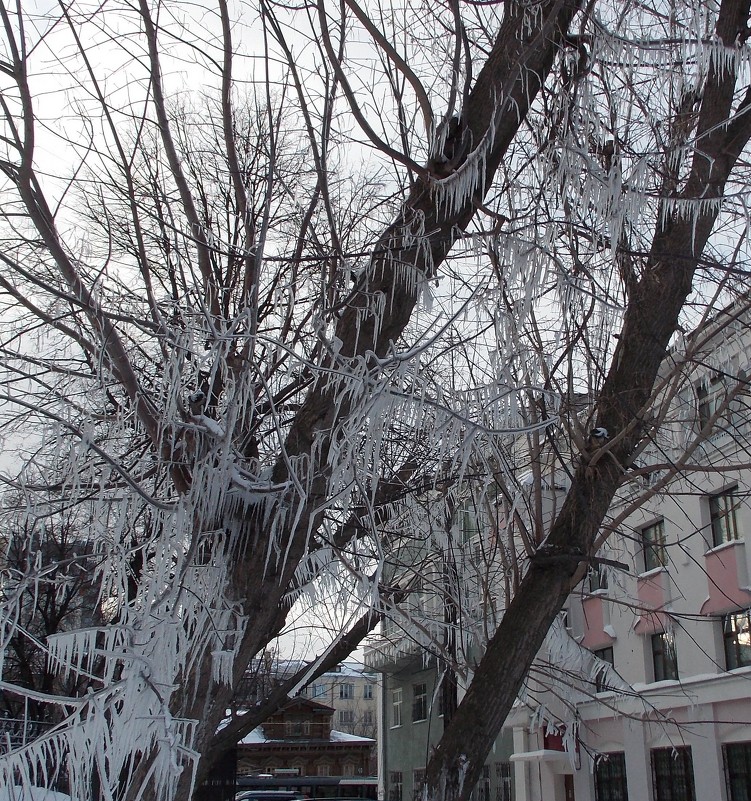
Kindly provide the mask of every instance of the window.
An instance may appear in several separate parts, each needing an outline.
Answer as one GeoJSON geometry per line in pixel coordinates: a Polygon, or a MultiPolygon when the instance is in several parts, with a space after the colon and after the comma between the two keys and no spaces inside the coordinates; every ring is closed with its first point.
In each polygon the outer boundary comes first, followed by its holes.
{"type": "Polygon", "coordinates": [[[491,801],[490,794],[490,768],[488,765],[484,765],[482,769],[482,774],[477,786],[477,791],[476,795],[477,801],[491,801]]]}
{"type": "MultiPolygon", "coordinates": [[[[610,688],[607,682],[607,670],[604,665],[600,665],[595,677],[595,688],[597,693],[606,691],[610,688]]],[[[613,647],[606,647],[600,649],[594,650],[593,653],[597,658],[608,664],[612,667],[614,664],[614,658],[613,647]]]]}
{"type": "Polygon", "coordinates": [[[287,720],[285,723],[285,736],[290,737],[296,737],[309,736],[311,725],[309,721],[295,720],[287,720]]]}
{"type": "Polygon", "coordinates": [[[346,762],[343,767],[343,775],[346,777],[355,777],[355,767],[352,763],[346,762]]]}
{"type": "Polygon", "coordinates": [[[589,586],[589,592],[593,593],[599,590],[606,590],[608,587],[608,577],[604,565],[598,564],[591,569],[588,576],[589,586]]]}
{"type": "Polygon", "coordinates": [[[425,769],[415,769],[413,772],[413,801],[420,801],[423,797],[423,792],[426,775],[425,769]]]}
{"type": "Polygon", "coordinates": [[[726,662],[726,669],[730,670],[740,667],[751,665],[751,613],[748,609],[744,611],[729,614],[722,617],[724,647],[726,662]]]}
{"type": "Polygon", "coordinates": [[[339,725],[348,726],[352,726],[354,723],[354,710],[339,710],[338,715],[338,721],[339,725]]]}
{"type": "Polygon", "coordinates": [[[736,512],[738,505],[738,497],[736,493],[737,488],[732,488],[709,498],[709,506],[713,545],[716,546],[739,539],[739,531],[736,512]]]}
{"type": "Polygon", "coordinates": [[[693,773],[693,766],[690,746],[670,748],[657,749],[651,750],[651,759],[654,796],[654,801],[696,801],[693,773]]]}
{"type": "Polygon", "coordinates": [[[708,381],[703,381],[696,386],[698,419],[700,428],[704,428],[709,422],[721,403],[721,399],[720,394],[715,387],[710,388],[708,381]]]}
{"type": "Polygon", "coordinates": [[[372,710],[368,710],[363,713],[363,726],[370,726],[374,725],[374,714],[372,710]]]}
{"type": "Polygon", "coordinates": [[[476,512],[472,503],[466,502],[457,512],[457,520],[460,531],[461,543],[466,544],[478,536],[480,531],[476,512]]]}
{"type": "Polygon", "coordinates": [[[389,780],[388,801],[402,801],[403,785],[402,773],[400,772],[393,771],[389,773],[389,780]]]}
{"type": "Polygon", "coordinates": [[[495,767],[496,777],[496,794],[495,801],[512,801],[512,789],[511,766],[511,762],[497,762],[495,767]]]}
{"type": "Polygon", "coordinates": [[[339,684],[339,699],[354,699],[354,685],[350,683],[339,684]]]}
{"type": "Polygon", "coordinates": [[[365,684],[363,687],[363,699],[368,700],[373,700],[373,684],[365,684]]]}
{"type": "Polygon", "coordinates": [[[595,801],[628,801],[625,756],[624,752],[612,752],[614,753],[603,754],[598,760],[595,767],[595,801]]]}
{"type": "Polygon", "coordinates": [[[723,745],[723,757],[728,794],[728,801],[748,801],[751,797],[751,742],[744,742],[723,745]]]}
{"type": "Polygon", "coordinates": [[[326,686],[323,684],[313,684],[310,688],[310,694],[312,698],[322,697],[326,695],[326,686]]]}
{"type": "Polygon", "coordinates": [[[317,775],[321,777],[328,777],[330,774],[330,764],[319,764],[317,768],[317,775]]]}
{"type": "Polygon", "coordinates": [[[425,683],[413,684],[412,722],[425,720],[427,717],[427,686],[425,683]]]}
{"type": "Polygon", "coordinates": [[[678,672],[677,659],[673,634],[669,632],[665,632],[652,635],[651,639],[654,674],[654,681],[659,681],[679,678],[678,672]]]}
{"type": "Polygon", "coordinates": [[[392,691],[392,727],[397,727],[402,725],[402,689],[400,688],[392,691]]]}
{"type": "Polygon", "coordinates": [[[667,556],[665,546],[665,541],[664,520],[659,520],[652,524],[643,528],[641,533],[642,537],[643,549],[645,566],[645,570],[648,571],[667,565],[667,556]]]}

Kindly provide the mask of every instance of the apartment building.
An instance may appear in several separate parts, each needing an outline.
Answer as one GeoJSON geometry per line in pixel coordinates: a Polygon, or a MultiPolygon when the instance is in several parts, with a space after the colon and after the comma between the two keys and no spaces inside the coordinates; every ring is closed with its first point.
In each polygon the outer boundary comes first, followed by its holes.
{"type": "MultiPolygon", "coordinates": [[[[747,375],[751,373],[749,311],[738,303],[677,345],[666,361],[660,412],[665,417],[659,435],[642,455],[608,516],[612,533],[599,555],[609,561],[595,565],[571,596],[489,758],[474,797],[486,801],[725,801],[745,801],[751,797],[751,419],[747,375]]],[[[386,801],[410,801],[419,786],[431,744],[440,736],[441,720],[436,682],[441,671],[420,648],[385,631],[366,654],[369,665],[384,672],[381,718],[382,790],[386,801]]]]}

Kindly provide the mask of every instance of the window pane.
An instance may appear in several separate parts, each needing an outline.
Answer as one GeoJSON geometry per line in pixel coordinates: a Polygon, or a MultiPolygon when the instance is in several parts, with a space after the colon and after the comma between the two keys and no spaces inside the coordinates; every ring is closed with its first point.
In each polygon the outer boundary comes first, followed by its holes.
{"type": "Polygon", "coordinates": [[[595,772],[595,795],[596,801],[628,801],[625,759],[625,755],[622,751],[603,755],[596,763],[595,772]]]}
{"type": "Polygon", "coordinates": [[[751,801],[751,742],[739,743],[723,745],[723,753],[725,765],[725,771],[729,801],[751,801]]]}
{"type": "Polygon", "coordinates": [[[660,520],[649,526],[642,529],[642,537],[644,553],[645,567],[647,571],[667,565],[667,556],[665,546],[665,542],[664,521],[660,520]]]}
{"type": "Polygon", "coordinates": [[[713,544],[715,546],[738,539],[740,534],[738,529],[736,512],[738,500],[735,487],[717,495],[711,496],[709,500],[710,515],[713,544]]]}
{"type": "Polygon", "coordinates": [[[413,696],[412,721],[418,721],[425,720],[427,717],[427,683],[420,683],[413,685],[413,696]]]}
{"type": "Polygon", "coordinates": [[[651,640],[652,648],[654,675],[654,680],[659,681],[679,678],[675,645],[672,633],[664,632],[652,636],[651,640]]]}
{"type": "Polygon", "coordinates": [[[729,614],[722,617],[726,662],[726,669],[730,670],[751,664],[751,613],[747,610],[742,612],[729,614]]]}
{"type": "MultiPolygon", "coordinates": [[[[605,648],[594,650],[593,653],[596,657],[610,665],[611,667],[614,666],[614,654],[612,646],[605,648]]],[[[595,684],[596,692],[602,692],[608,689],[606,670],[602,665],[595,678],[595,684]]]]}
{"type": "Polygon", "coordinates": [[[696,801],[694,785],[692,757],[690,747],[678,747],[652,750],[651,755],[654,793],[654,801],[696,801]]]}

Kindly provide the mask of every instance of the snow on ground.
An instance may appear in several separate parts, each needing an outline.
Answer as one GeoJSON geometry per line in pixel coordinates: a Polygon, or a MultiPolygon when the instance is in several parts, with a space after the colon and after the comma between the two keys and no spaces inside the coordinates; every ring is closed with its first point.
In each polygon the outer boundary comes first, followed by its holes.
{"type": "Polygon", "coordinates": [[[0,788],[0,801],[71,801],[70,795],[38,787],[31,787],[23,788],[19,786],[8,788],[0,788]]]}

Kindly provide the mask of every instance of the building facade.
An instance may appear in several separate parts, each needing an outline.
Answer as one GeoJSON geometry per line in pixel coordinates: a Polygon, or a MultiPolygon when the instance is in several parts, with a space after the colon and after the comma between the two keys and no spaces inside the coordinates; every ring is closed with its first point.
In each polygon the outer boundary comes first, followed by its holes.
{"type": "Polygon", "coordinates": [[[351,778],[371,775],[374,740],[345,733],[332,728],[335,709],[312,699],[298,697],[291,700],[261,726],[254,730],[237,745],[237,777],[259,775],[274,777],[334,777],[351,778]]]}
{"type": "MultiPolygon", "coordinates": [[[[735,306],[720,315],[669,354],[657,402],[663,419],[657,435],[632,469],[607,519],[610,535],[589,572],[570,597],[564,613],[553,629],[488,761],[474,798],[494,801],[668,801],[748,801],[751,794],[751,427],[746,376],[751,372],[751,334],[749,308],[735,306]]],[[[366,654],[367,663],[384,673],[381,718],[382,793],[386,801],[414,801],[432,743],[439,738],[442,727],[436,683],[440,673],[420,648],[385,631],[366,654]]]]}

